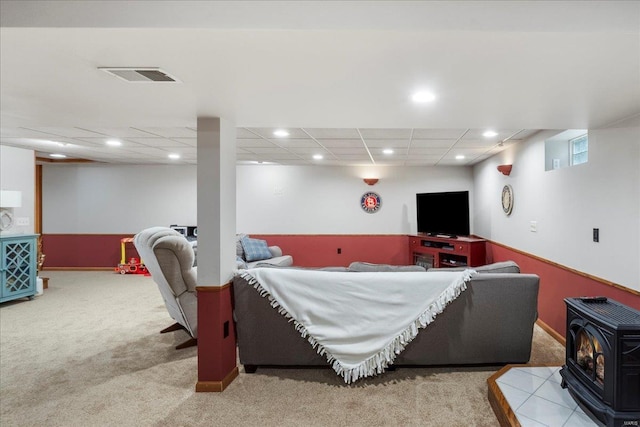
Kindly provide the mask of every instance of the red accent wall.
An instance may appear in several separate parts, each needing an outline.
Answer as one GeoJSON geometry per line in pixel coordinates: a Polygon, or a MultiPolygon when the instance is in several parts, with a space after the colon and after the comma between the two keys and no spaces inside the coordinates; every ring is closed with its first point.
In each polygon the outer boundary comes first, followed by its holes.
{"type": "Polygon", "coordinates": [[[287,254],[293,257],[295,265],[307,267],[342,266],[347,266],[351,263],[357,261],[398,265],[410,264],[409,249],[409,237],[405,235],[255,235],[250,237],[266,240],[270,246],[277,245],[287,254]],[[339,247],[341,250],[341,254],[336,253],[339,247]]]}
{"type": "MultiPolygon", "coordinates": [[[[121,238],[132,237],[131,234],[43,234],[42,239],[42,249],[45,256],[44,269],[51,267],[86,268],[109,267],[116,267],[121,259],[121,238]]],[[[139,257],[133,243],[126,243],[125,247],[127,260],[131,257],[139,257]]]]}
{"type": "Polygon", "coordinates": [[[626,305],[640,310],[640,295],[620,289],[541,260],[487,241],[487,255],[490,262],[513,260],[520,266],[521,272],[537,274],[540,278],[540,288],[538,300],[539,318],[545,323],[559,333],[564,336],[566,331],[566,306],[563,300],[568,297],[591,296],[604,296],[610,298],[626,305]]]}
{"type": "MultiPolygon", "coordinates": [[[[410,263],[408,246],[409,238],[405,235],[252,235],[251,237],[264,239],[271,245],[280,246],[285,254],[292,255],[295,265],[309,267],[346,266],[355,261],[401,265],[410,263]],[[339,247],[342,254],[336,253],[339,247]]],[[[46,255],[44,267],[75,268],[115,267],[120,261],[120,239],[133,236],[129,234],[43,234],[43,251],[46,255]]],[[[139,257],[132,243],[126,243],[126,258],[139,257]]]]}

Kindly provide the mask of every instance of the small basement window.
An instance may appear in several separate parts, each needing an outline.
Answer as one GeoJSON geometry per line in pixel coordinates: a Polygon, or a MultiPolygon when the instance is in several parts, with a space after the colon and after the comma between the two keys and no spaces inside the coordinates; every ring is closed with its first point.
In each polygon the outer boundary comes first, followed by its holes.
{"type": "Polygon", "coordinates": [[[545,140],[545,169],[546,171],[587,163],[588,161],[588,131],[584,129],[570,129],[564,131],[545,140]]]}
{"type": "Polygon", "coordinates": [[[571,154],[571,165],[576,165],[588,162],[588,134],[583,135],[570,140],[571,154]]]}

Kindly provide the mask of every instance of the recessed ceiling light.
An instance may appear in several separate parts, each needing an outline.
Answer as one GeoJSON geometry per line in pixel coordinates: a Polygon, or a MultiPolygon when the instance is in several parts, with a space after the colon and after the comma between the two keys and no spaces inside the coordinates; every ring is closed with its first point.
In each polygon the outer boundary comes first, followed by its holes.
{"type": "Polygon", "coordinates": [[[456,155],[456,160],[461,160],[465,159],[465,156],[463,155],[456,155]]]}
{"type": "Polygon", "coordinates": [[[488,130],[483,133],[484,138],[485,137],[490,138],[498,135],[498,133],[492,130],[488,130]]]}
{"type": "Polygon", "coordinates": [[[180,159],[181,156],[179,154],[175,153],[172,153],[168,155],[168,158],[173,159],[173,160],[180,159]]]}
{"type": "Polygon", "coordinates": [[[420,91],[415,93],[414,93],[411,98],[414,102],[419,103],[424,103],[431,102],[435,100],[435,96],[432,92],[426,91],[420,91]]]}
{"type": "Polygon", "coordinates": [[[320,154],[315,154],[314,156],[313,154],[313,159],[318,160],[322,160],[323,158],[324,157],[320,154]]]}
{"type": "Polygon", "coordinates": [[[106,143],[107,145],[116,147],[117,146],[121,146],[122,144],[122,142],[118,140],[114,139],[110,139],[106,141],[106,143]]]}
{"type": "Polygon", "coordinates": [[[67,156],[63,154],[59,154],[55,153],[54,154],[50,154],[50,157],[55,158],[66,158],[67,156]]]}
{"type": "Polygon", "coordinates": [[[383,154],[388,155],[390,155],[394,153],[395,152],[391,149],[384,149],[383,152],[383,154]]]}
{"type": "Polygon", "coordinates": [[[286,137],[290,135],[290,133],[286,130],[282,129],[278,129],[273,132],[273,134],[274,136],[279,137],[286,137]]]}

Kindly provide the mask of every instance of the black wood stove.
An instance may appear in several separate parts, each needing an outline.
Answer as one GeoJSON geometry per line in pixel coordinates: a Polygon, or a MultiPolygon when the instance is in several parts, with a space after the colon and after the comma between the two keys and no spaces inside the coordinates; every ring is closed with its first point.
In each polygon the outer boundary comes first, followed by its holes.
{"type": "Polygon", "coordinates": [[[562,387],[567,388],[574,399],[596,422],[607,427],[640,426],[640,311],[603,297],[586,297],[564,299],[567,307],[566,362],[560,372],[563,378],[562,387]]]}

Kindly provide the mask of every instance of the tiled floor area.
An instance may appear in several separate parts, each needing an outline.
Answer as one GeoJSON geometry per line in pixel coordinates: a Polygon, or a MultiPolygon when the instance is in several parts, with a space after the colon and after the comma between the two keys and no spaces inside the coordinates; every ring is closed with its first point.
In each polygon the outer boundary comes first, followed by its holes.
{"type": "Polygon", "coordinates": [[[513,367],[497,379],[496,382],[512,410],[523,427],[585,427],[598,426],[582,410],[569,394],[567,390],[561,387],[562,378],[559,372],[561,367],[513,367]]]}

